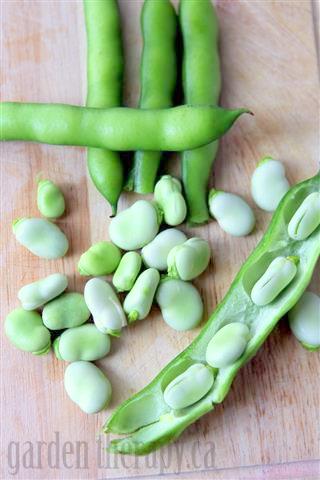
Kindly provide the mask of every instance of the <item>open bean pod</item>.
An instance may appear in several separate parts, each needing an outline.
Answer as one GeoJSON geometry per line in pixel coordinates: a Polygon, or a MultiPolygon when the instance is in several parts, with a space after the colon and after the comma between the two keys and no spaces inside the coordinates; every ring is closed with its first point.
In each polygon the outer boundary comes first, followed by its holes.
{"type": "MultiPolygon", "coordinates": [[[[132,454],[146,454],[177,438],[185,428],[224,400],[237,373],[242,366],[253,357],[278,322],[299,300],[310,280],[320,253],[320,227],[315,230],[303,241],[293,240],[288,233],[288,224],[295,213],[306,197],[312,193],[318,191],[320,175],[292,187],[279,204],[267,231],[261,241],[244,263],[226,295],[217,307],[196,339],[163,369],[150,384],[120,405],[108,419],[104,427],[105,432],[111,432],[119,434],[129,434],[127,437],[113,440],[108,449],[113,452],[132,454]],[[193,366],[202,363],[205,367],[207,359],[213,363],[214,380],[208,391],[201,387],[201,398],[194,396],[191,389],[188,405],[177,411],[166,402],[164,392],[171,383],[193,366]],[[295,275],[287,286],[277,293],[276,297],[266,305],[259,306],[252,301],[251,294],[253,288],[276,257],[294,257],[299,258],[295,275]],[[223,328],[234,323],[241,323],[240,332],[233,332],[234,337],[226,343],[223,338],[223,328]]],[[[199,380],[195,371],[191,381],[187,385],[199,380]]],[[[178,393],[177,399],[183,398],[178,393]]],[[[210,385],[209,379],[205,384],[210,385]]]]}

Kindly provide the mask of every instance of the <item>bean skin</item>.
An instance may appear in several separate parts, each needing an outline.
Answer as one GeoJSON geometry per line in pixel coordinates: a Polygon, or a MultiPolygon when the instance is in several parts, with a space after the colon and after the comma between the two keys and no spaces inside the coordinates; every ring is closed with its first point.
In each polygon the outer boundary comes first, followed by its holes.
{"type": "Polygon", "coordinates": [[[181,151],[195,148],[209,143],[221,137],[233,124],[238,117],[244,113],[251,113],[246,109],[228,110],[216,107],[206,106],[193,107],[186,105],[165,109],[154,109],[146,110],[121,107],[106,109],[101,109],[60,104],[45,104],[5,102],[0,104],[1,113],[0,118],[0,141],[20,140],[59,145],[85,146],[89,147],[104,148],[117,151],[146,150],[181,151]]]}
{"type": "MultiPolygon", "coordinates": [[[[113,107],[121,105],[123,68],[123,52],[120,28],[120,17],[116,0],[101,1],[93,0],[84,0],[84,8],[87,36],[87,106],[102,108],[113,107]]],[[[118,152],[100,149],[90,148],[87,155],[87,162],[89,173],[94,184],[98,190],[111,205],[112,215],[116,214],[118,200],[122,190],[123,182],[123,165],[118,152]]]]}

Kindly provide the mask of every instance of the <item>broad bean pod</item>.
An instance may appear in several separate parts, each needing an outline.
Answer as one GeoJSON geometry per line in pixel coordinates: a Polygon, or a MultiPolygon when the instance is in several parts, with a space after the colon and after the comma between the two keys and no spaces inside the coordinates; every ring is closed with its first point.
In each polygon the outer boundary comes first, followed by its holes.
{"type": "Polygon", "coordinates": [[[320,253],[320,228],[315,229],[304,241],[294,241],[287,233],[288,223],[301,203],[309,194],[318,191],[320,176],[318,175],[291,188],[281,201],[263,238],[242,266],[226,295],[211,316],[197,338],[162,370],[150,384],[120,405],[108,419],[104,427],[105,432],[111,432],[119,434],[130,434],[127,437],[113,440],[109,446],[111,452],[144,455],[174,440],[192,423],[224,400],[237,373],[242,366],[253,357],[280,319],[296,304],[310,281],[312,274],[320,253]],[[206,353],[209,342],[222,327],[231,322],[242,322],[250,329],[250,338],[242,355],[230,365],[216,369],[214,382],[210,390],[195,404],[179,411],[177,415],[165,402],[163,393],[167,385],[192,365],[199,363],[206,364],[206,353]],[[250,295],[252,288],[274,258],[279,256],[288,257],[299,257],[300,260],[295,278],[272,303],[264,306],[258,306],[253,303],[250,295]]]}
{"type": "MultiPolygon", "coordinates": [[[[218,47],[218,20],[211,0],[180,0],[179,15],[183,44],[183,90],[186,103],[194,105],[208,104],[216,105],[219,99],[221,87],[221,80],[220,63],[218,47]]],[[[182,178],[188,209],[188,223],[193,224],[201,224],[208,221],[209,217],[207,201],[207,193],[210,174],[218,149],[218,142],[216,141],[196,149],[184,151],[182,155],[182,178]]]]}
{"type": "MultiPolygon", "coordinates": [[[[141,82],[139,107],[143,109],[156,108],[166,108],[172,105],[173,96],[177,73],[177,65],[175,44],[177,25],[175,10],[169,0],[156,1],[152,0],[145,0],[141,14],[141,26],[143,41],[143,46],[140,71],[141,82]]],[[[153,192],[155,181],[161,158],[161,151],[136,151],[134,157],[132,174],[134,191],[144,194],[153,192]]]]}
{"type": "MultiPolygon", "coordinates": [[[[120,19],[117,1],[113,0],[104,1],[98,0],[84,0],[84,8],[87,38],[87,99],[86,103],[88,107],[108,108],[121,105],[123,70],[124,66],[120,19]]],[[[94,148],[89,148],[87,155],[87,165],[92,180],[97,189],[110,204],[113,216],[116,214],[118,200],[122,190],[123,182],[123,164],[118,152],[94,148]]]]}
{"type": "Polygon", "coordinates": [[[252,113],[247,109],[243,108],[232,110],[228,110],[217,107],[207,106],[194,107],[186,105],[165,109],[139,109],[120,107],[101,109],[61,104],[47,104],[4,102],[0,104],[1,111],[0,122],[0,141],[7,141],[19,140],[58,145],[67,145],[103,148],[116,151],[152,150],[169,151],[179,151],[196,148],[219,138],[228,131],[236,120],[244,113],[252,113]]]}

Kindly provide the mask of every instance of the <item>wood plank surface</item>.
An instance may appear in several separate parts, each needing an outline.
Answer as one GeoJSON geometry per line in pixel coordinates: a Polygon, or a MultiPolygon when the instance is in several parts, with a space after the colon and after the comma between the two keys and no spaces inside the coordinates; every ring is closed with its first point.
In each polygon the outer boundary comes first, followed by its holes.
{"type": "MultiPolygon", "coordinates": [[[[225,479],[319,479],[319,354],[304,351],[290,333],[286,321],[282,321],[253,360],[240,372],[225,402],[188,429],[176,443],[151,455],[139,458],[108,455],[103,448],[108,440],[99,431],[108,413],[122,401],[149,382],[160,369],[195,337],[199,330],[183,333],[176,332],[167,327],[156,308],[150,318],[126,329],[121,338],[113,340],[111,354],[99,363],[112,382],[114,393],[110,409],[94,416],[84,415],[67,397],[63,387],[64,363],[55,359],[53,354],[40,358],[15,350],[1,332],[1,478],[38,479],[97,479],[152,478],[162,473],[166,478],[225,479]]],[[[200,228],[184,230],[208,239],[215,258],[207,272],[196,281],[204,299],[207,316],[222,298],[239,268],[266,229],[271,216],[256,208],[250,196],[250,177],[257,161],[267,154],[283,160],[291,184],[316,174],[319,155],[318,130],[319,117],[317,63],[313,23],[313,10],[310,1],[218,0],[217,11],[220,20],[223,85],[222,106],[248,106],[255,114],[255,118],[242,118],[222,141],[212,180],[216,187],[240,194],[253,206],[257,219],[256,231],[247,238],[234,238],[221,231],[215,222],[200,228]]],[[[93,242],[108,238],[109,207],[91,184],[86,172],[86,149],[19,143],[1,144],[1,316],[3,320],[9,311],[18,306],[17,291],[23,285],[56,271],[68,274],[70,290],[82,291],[85,281],[75,270],[79,255],[93,242]],[[69,238],[71,249],[64,259],[47,261],[36,258],[16,242],[11,231],[11,223],[16,217],[37,215],[35,178],[39,172],[58,183],[66,196],[67,212],[58,222],[69,238]]],[[[86,45],[82,4],[77,0],[1,0],[1,100],[84,104],[86,89],[86,45]]],[[[139,62],[141,50],[141,37],[139,27],[141,0],[120,0],[126,58],[125,103],[132,106],[137,104],[139,89],[139,62]]],[[[136,197],[128,194],[121,197],[120,208],[130,205],[136,197]]],[[[320,282],[317,272],[310,288],[315,291],[320,282]]],[[[178,172],[179,162],[177,158],[169,167],[178,172]]]]}

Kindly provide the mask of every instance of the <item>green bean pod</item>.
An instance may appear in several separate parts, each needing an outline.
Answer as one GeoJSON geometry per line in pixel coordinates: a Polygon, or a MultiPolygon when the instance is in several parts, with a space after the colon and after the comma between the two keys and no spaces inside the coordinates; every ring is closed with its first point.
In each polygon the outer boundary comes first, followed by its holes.
{"type": "MultiPolygon", "coordinates": [[[[103,1],[99,0],[84,0],[84,8],[87,37],[87,106],[101,108],[115,107],[121,105],[123,68],[123,52],[120,27],[120,17],[116,0],[103,1]]],[[[112,211],[112,216],[116,214],[118,200],[122,190],[123,182],[123,165],[118,152],[93,148],[88,149],[87,162],[89,173],[94,184],[98,190],[110,204],[112,211]]]]}
{"type": "MultiPolygon", "coordinates": [[[[185,102],[194,105],[208,104],[216,105],[219,99],[221,84],[220,62],[218,48],[218,20],[211,0],[180,0],[179,16],[184,48],[183,63],[183,85],[185,102]]],[[[184,151],[182,155],[182,179],[188,207],[188,220],[190,224],[200,224],[208,221],[209,217],[207,202],[207,196],[208,182],[213,163],[218,149],[218,142],[212,142],[200,148],[184,151]]]]}
{"type": "Polygon", "coordinates": [[[122,107],[117,107],[106,109],[101,109],[59,104],[44,104],[5,102],[0,104],[1,113],[0,120],[0,141],[22,140],[57,145],[67,145],[103,148],[116,151],[148,150],[179,151],[196,148],[219,138],[228,131],[239,116],[250,111],[242,108],[233,110],[228,110],[216,107],[204,106],[195,107],[186,105],[164,109],[137,109],[122,107]]]}
{"type": "MultiPolygon", "coordinates": [[[[145,0],[141,14],[141,27],[143,39],[143,47],[141,63],[141,82],[139,107],[144,109],[153,108],[166,108],[172,105],[172,99],[176,81],[177,67],[175,44],[177,24],[175,11],[169,0],[156,1],[152,0],[145,0]]],[[[134,156],[133,171],[133,185],[134,191],[144,194],[153,192],[155,181],[161,158],[161,151],[137,151],[134,156]]]]}
{"type": "Polygon", "coordinates": [[[225,297],[217,307],[196,339],[163,369],[150,384],[120,405],[109,418],[104,427],[105,432],[111,432],[119,434],[130,434],[127,437],[113,440],[108,449],[114,453],[139,454],[146,454],[176,439],[185,428],[224,400],[239,369],[253,357],[281,318],[296,304],[309,283],[320,252],[320,230],[319,226],[305,241],[297,241],[290,238],[287,230],[289,221],[304,199],[313,192],[318,191],[320,176],[318,175],[291,188],[281,201],[263,238],[242,266],[225,297]],[[164,393],[166,386],[192,365],[200,363],[206,364],[206,356],[208,345],[218,331],[230,322],[240,322],[246,325],[250,331],[250,338],[241,356],[237,358],[239,351],[231,351],[229,359],[234,359],[232,363],[215,369],[215,377],[212,387],[198,402],[186,408],[179,410],[178,414],[165,402],[164,393]],[[275,256],[290,257],[299,257],[298,269],[294,278],[291,282],[272,303],[262,306],[255,305],[250,295],[254,285],[262,275],[275,256]]]}

